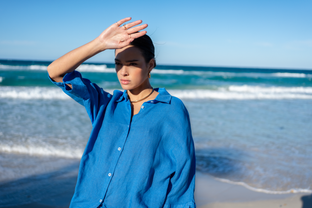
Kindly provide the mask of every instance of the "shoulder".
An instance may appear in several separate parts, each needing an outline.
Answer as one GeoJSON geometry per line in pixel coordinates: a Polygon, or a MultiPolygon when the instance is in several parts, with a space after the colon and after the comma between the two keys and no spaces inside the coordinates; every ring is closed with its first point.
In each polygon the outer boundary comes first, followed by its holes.
{"type": "Polygon", "coordinates": [[[128,96],[127,95],[126,91],[115,90],[113,91],[112,100],[114,102],[120,102],[126,99],[127,99],[128,96]]]}
{"type": "Polygon", "coordinates": [[[123,95],[123,92],[119,90],[115,90],[113,91],[112,100],[116,100],[120,99],[123,95]]]}
{"type": "Polygon", "coordinates": [[[173,96],[170,97],[172,97],[171,100],[171,104],[172,106],[184,109],[186,109],[186,108],[182,100],[177,97],[173,96]]]}
{"type": "Polygon", "coordinates": [[[170,105],[173,111],[177,111],[175,112],[180,113],[182,114],[185,115],[187,114],[188,116],[188,111],[185,105],[181,99],[177,97],[171,95],[171,100],[170,105]]]}
{"type": "Polygon", "coordinates": [[[159,93],[157,97],[156,96],[156,100],[161,102],[164,103],[168,104],[173,107],[185,107],[183,103],[180,99],[176,97],[171,95],[165,88],[156,88],[156,89],[158,92],[159,93]]]}
{"type": "Polygon", "coordinates": [[[162,140],[162,144],[164,144],[166,148],[178,147],[177,151],[181,151],[181,148],[189,147],[189,145],[192,141],[192,136],[191,125],[188,111],[182,100],[177,97],[169,95],[171,96],[170,102],[165,105],[166,110],[162,110],[162,113],[165,114],[165,119],[162,119],[163,129],[162,133],[164,135],[162,140]]]}
{"type": "Polygon", "coordinates": [[[181,116],[188,118],[188,115],[189,117],[188,111],[182,100],[174,96],[172,96],[171,103],[171,107],[174,112],[181,116]]]}
{"type": "Polygon", "coordinates": [[[160,101],[162,101],[166,104],[164,105],[162,105],[164,111],[162,112],[166,113],[167,118],[168,117],[175,118],[174,120],[178,120],[180,121],[189,119],[189,115],[187,109],[184,104],[182,100],[177,97],[173,96],[163,88],[159,88],[158,92],[160,93],[159,99],[164,99],[160,101]]]}
{"type": "Polygon", "coordinates": [[[113,93],[113,97],[117,97],[118,98],[122,96],[123,94],[123,92],[119,90],[114,90],[113,93]]]}

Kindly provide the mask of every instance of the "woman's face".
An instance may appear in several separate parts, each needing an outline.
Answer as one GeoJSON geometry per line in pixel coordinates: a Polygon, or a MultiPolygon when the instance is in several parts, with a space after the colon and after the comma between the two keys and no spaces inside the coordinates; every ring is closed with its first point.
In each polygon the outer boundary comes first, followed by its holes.
{"type": "Polygon", "coordinates": [[[116,49],[115,54],[115,66],[117,75],[122,88],[126,90],[142,90],[146,88],[149,84],[148,74],[152,68],[151,69],[150,64],[147,64],[139,48],[130,45],[120,49],[116,49]]]}

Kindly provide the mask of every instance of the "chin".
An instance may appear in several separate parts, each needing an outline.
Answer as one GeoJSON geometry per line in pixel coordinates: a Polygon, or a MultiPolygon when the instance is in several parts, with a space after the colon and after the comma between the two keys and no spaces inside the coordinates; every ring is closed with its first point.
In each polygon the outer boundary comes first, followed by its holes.
{"type": "Polygon", "coordinates": [[[125,90],[132,90],[133,88],[133,87],[126,85],[121,85],[122,89],[125,90]]]}

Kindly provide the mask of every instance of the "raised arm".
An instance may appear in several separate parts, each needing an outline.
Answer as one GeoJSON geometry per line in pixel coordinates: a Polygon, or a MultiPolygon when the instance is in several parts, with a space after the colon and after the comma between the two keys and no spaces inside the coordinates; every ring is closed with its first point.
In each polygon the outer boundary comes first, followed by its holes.
{"type": "Polygon", "coordinates": [[[146,31],[137,32],[146,28],[148,24],[137,26],[143,22],[140,20],[123,25],[123,24],[132,19],[129,17],[121,20],[113,24],[105,30],[96,38],[90,42],[80,47],[73,50],[59,58],[50,64],[47,69],[50,77],[57,82],[62,82],[63,76],[67,73],[74,71],[78,66],[88,59],[97,54],[107,49],[116,49],[124,47],[130,44],[134,39],[144,35],[146,31]]]}

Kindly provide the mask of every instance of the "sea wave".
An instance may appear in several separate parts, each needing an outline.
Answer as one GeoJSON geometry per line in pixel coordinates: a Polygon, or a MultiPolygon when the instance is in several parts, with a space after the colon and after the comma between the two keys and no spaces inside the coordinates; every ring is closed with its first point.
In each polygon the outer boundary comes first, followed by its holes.
{"type": "Polygon", "coordinates": [[[47,66],[45,65],[10,65],[0,64],[0,70],[47,70],[47,66]]]}
{"type": "MultiPolygon", "coordinates": [[[[82,64],[76,69],[83,72],[102,72],[111,73],[115,73],[115,69],[113,68],[107,68],[107,65],[103,64],[104,65],[88,64],[82,64]]],[[[0,64],[0,70],[33,70],[46,71],[47,69],[47,65],[8,65],[0,64]]]]}
{"type": "Polygon", "coordinates": [[[43,147],[43,146],[22,145],[16,145],[16,144],[11,146],[9,145],[1,144],[0,147],[0,152],[8,153],[21,154],[33,155],[40,156],[52,156],[70,158],[81,158],[83,151],[84,150],[69,148],[71,149],[65,148],[61,149],[55,147],[51,145],[43,147]]]}
{"type": "Polygon", "coordinates": [[[85,72],[97,72],[112,73],[116,73],[115,68],[107,68],[107,65],[104,64],[104,65],[87,64],[86,64],[84,64],[80,65],[77,69],[78,71],[85,72]]]}
{"type": "MultiPolygon", "coordinates": [[[[184,74],[188,74],[188,71],[180,70],[175,70],[165,69],[167,70],[157,69],[156,68],[152,70],[152,73],[155,74],[174,74],[179,75],[184,74]]],[[[195,71],[192,73],[196,73],[195,71]]]]}
{"type": "Polygon", "coordinates": [[[312,190],[308,189],[303,189],[295,188],[284,191],[275,191],[266,189],[256,188],[251,186],[246,183],[242,182],[236,182],[226,179],[215,177],[214,178],[222,182],[238,185],[239,185],[243,186],[248,189],[256,192],[260,192],[270,194],[282,194],[299,193],[312,193],[312,190]]]}
{"type": "MultiPolygon", "coordinates": [[[[202,89],[182,90],[174,89],[168,90],[172,95],[182,99],[212,99],[235,100],[240,100],[263,99],[312,99],[312,87],[271,87],[249,86],[233,86],[235,85],[227,87],[220,87],[214,90],[212,89],[202,89]]],[[[0,98],[25,99],[68,99],[68,96],[57,88],[45,87],[0,87],[0,98]]],[[[113,93],[113,90],[106,90],[110,93],[113,93]]]]}
{"type": "Polygon", "coordinates": [[[297,78],[301,78],[312,77],[312,76],[311,74],[297,73],[274,73],[271,75],[278,77],[286,77],[297,78]]]}
{"type": "Polygon", "coordinates": [[[229,99],[237,100],[260,99],[312,99],[312,87],[270,87],[248,86],[230,86],[228,87],[221,87],[216,90],[204,90],[200,89],[196,90],[170,90],[171,94],[177,97],[187,99],[229,99]]]}
{"type": "Polygon", "coordinates": [[[68,96],[60,91],[59,89],[55,89],[46,87],[33,87],[35,88],[27,87],[1,87],[0,94],[0,98],[4,98],[21,99],[68,99],[68,96]]]}
{"type": "MultiPolygon", "coordinates": [[[[269,73],[251,72],[253,71],[247,72],[227,72],[208,70],[194,70],[174,69],[170,69],[170,67],[166,69],[161,69],[157,68],[153,69],[152,74],[159,74],[163,75],[167,74],[174,75],[189,75],[206,76],[211,77],[218,76],[226,78],[231,77],[251,77],[255,78],[264,77],[270,77],[293,78],[312,78],[312,73],[305,73],[285,72],[269,73]]],[[[105,64],[90,64],[84,63],[77,68],[78,71],[85,72],[93,72],[112,73],[116,72],[114,67],[110,68],[105,64]]],[[[32,65],[18,65],[0,64],[0,70],[32,70],[47,71],[47,65],[34,64],[32,65]]]]}
{"type": "Polygon", "coordinates": [[[235,92],[239,92],[258,93],[269,93],[273,94],[286,93],[290,93],[299,94],[297,93],[304,94],[311,94],[312,96],[312,87],[267,87],[253,86],[249,86],[247,85],[237,86],[234,85],[229,87],[229,91],[235,92]]]}
{"type": "Polygon", "coordinates": [[[241,77],[258,78],[262,77],[263,78],[273,77],[292,78],[312,78],[312,74],[306,73],[308,74],[302,73],[291,73],[287,72],[271,73],[250,72],[228,72],[212,71],[206,70],[208,71],[185,70],[159,69],[158,70],[157,68],[152,70],[152,73],[159,74],[164,74],[185,75],[193,75],[211,77],[221,77],[225,78],[236,77],[241,77]]]}
{"type": "MultiPolygon", "coordinates": [[[[74,159],[80,159],[83,153],[83,149],[62,148],[62,149],[54,147],[53,145],[42,146],[24,145],[11,145],[13,146],[1,144],[0,147],[0,152],[5,153],[16,154],[20,154],[34,156],[45,156],[60,157],[74,159]]],[[[308,189],[296,188],[289,189],[284,191],[276,191],[263,188],[256,188],[246,183],[241,181],[237,182],[230,180],[218,177],[213,176],[215,179],[225,183],[227,183],[244,186],[245,187],[250,190],[269,194],[278,194],[301,193],[308,193],[308,194],[312,193],[312,190],[308,189]]]]}
{"type": "MultiPolygon", "coordinates": [[[[239,185],[243,186],[253,191],[271,194],[303,193],[312,193],[311,187],[309,183],[309,175],[302,176],[300,170],[286,172],[280,171],[281,169],[292,168],[292,166],[288,164],[279,164],[278,167],[268,167],[267,164],[262,164],[261,161],[246,159],[247,158],[257,157],[257,153],[248,152],[243,149],[215,147],[211,148],[211,144],[207,146],[207,143],[195,143],[196,155],[196,168],[200,173],[207,174],[222,182],[239,185]],[[274,176],[280,176],[276,181],[274,176]]],[[[275,161],[279,159],[275,157],[275,161]]]]}

